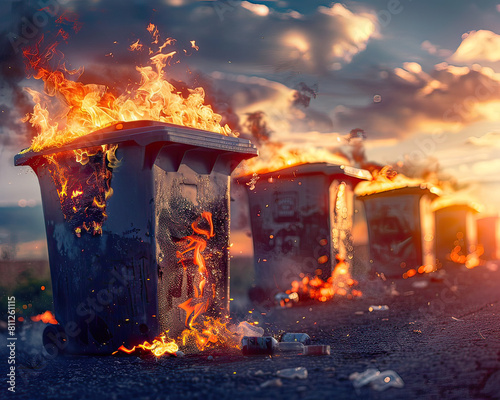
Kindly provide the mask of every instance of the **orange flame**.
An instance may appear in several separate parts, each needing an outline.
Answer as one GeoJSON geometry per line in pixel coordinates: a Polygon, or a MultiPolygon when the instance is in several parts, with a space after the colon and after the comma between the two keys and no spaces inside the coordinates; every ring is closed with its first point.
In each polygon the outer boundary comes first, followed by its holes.
{"type": "MultiPolygon", "coordinates": [[[[214,112],[210,105],[204,104],[205,96],[204,90],[200,87],[191,90],[185,99],[166,79],[165,69],[177,51],[161,52],[175,41],[169,37],[156,51],[150,50],[150,65],[136,68],[141,78],[141,82],[131,89],[121,94],[115,94],[107,86],[92,84],[84,84],[76,80],[83,72],[83,68],[69,71],[61,61],[56,69],[49,67],[49,61],[53,63],[64,56],[57,49],[58,42],[43,47],[43,38],[34,47],[23,51],[33,73],[33,78],[44,81],[44,93],[30,89],[26,89],[35,102],[33,112],[24,119],[39,131],[28,150],[37,152],[50,147],[59,147],[98,129],[124,121],[153,120],[201,129],[225,135],[237,136],[227,125],[221,126],[222,117],[214,112]]],[[[156,25],[150,24],[147,29],[151,33],[153,45],[158,45],[160,35],[156,25]]],[[[130,50],[139,50],[141,42],[137,41],[130,46],[130,50]]],[[[193,48],[197,47],[194,42],[190,42],[193,48]]]]}
{"type": "Polygon", "coordinates": [[[207,317],[200,323],[191,323],[190,329],[185,329],[182,333],[180,339],[183,346],[194,344],[200,352],[209,348],[216,347],[226,347],[239,348],[241,338],[233,332],[229,330],[227,326],[228,322],[223,322],[219,319],[207,317]]]}
{"type": "Polygon", "coordinates": [[[195,297],[203,301],[193,305],[194,298],[191,298],[178,306],[186,312],[186,317],[185,324],[187,328],[182,333],[180,339],[183,345],[192,344],[196,345],[199,351],[203,351],[207,348],[217,346],[223,346],[238,347],[239,342],[235,337],[234,333],[227,329],[227,322],[222,322],[221,320],[207,317],[201,322],[196,322],[199,316],[208,310],[210,299],[203,299],[204,291],[208,278],[208,273],[205,260],[201,253],[206,249],[207,244],[206,240],[215,236],[211,212],[204,211],[201,215],[191,226],[193,231],[192,235],[184,237],[185,249],[177,252],[177,256],[185,269],[185,255],[189,252],[193,251],[193,262],[198,268],[198,272],[201,278],[197,289],[195,285],[195,297]],[[208,222],[208,230],[199,226],[202,221],[208,222]]]}
{"type": "Polygon", "coordinates": [[[420,179],[413,179],[398,173],[392,169],[392,166],[387,165],[379,170],[375,169],[371,171],[372,175],[372,181],[363,181],[358,184],[355,189],[355,194],[359,196],[367,195],[407,187],[413,187],[428,188],[432,193],[439,194],[441,190],[435,186],[420,179]]]}
{"type": "Polygon", "coordinates": [[[138,40],[130,45],[129,48],[132,51],[139,50],[143,48],[143,45],[141,44],[139,38],[138,40]]]}
{"type": "Polygon", "coordinates": [[[154,356],[159,357],[163,356],[165,354],[171,355],[175,355],[179,348],[175,341],[175,340],[168,338],[167,334],[163,334],[154,339],[152,343],[147,342],[147,341],[142,344],[135,346],[131,349],[128,349],[122,345],[118,349],[118,350],[112,353],[114,355],[121,351],[128,354],[132,354],[138,351],[143,350],[151,352],[154,356]]]}
{"type": "Polygon", "coordinates": [[[35,322],[42,321],[43,323],[50,324],[58,324],[58,323],[51,311],[48,310],[43,313],[35,316],[30,317],[31,320],[35,322]]]}
{"type": "MultiPolygon", "coordinates": [[[[182,239],[182,242],[187,243],[185,250],[177,252],[177,256],[184,269],[186,269],[183,256],[193,250],[193,261],[196,266],[198,266],[198,271],[201,279],[198,288],[195,287],[195,297],[202,298],[204,293],[204,288],[208,278],[207,274],[208,274],[205,261],[201,253],[206,249],[206,240],[199,236],[202,236],[206,237],[207,240],[214,236],[214,231],[211,213],[204,211],[201,215],[191,226],[193,231],[193,235],[187,236],[182,239]],[[202,220],[208,221],[209,230],[198,227],[202,220]],[[200,235],[195,237],[194,233],[200,235]]],[[[194,312],[193,318],[191,319],[191,323],[208,308],[208,300],[206,300],[205,304],[201,303],[191,306],[192,298],[178,306],[186,311],[186,326],[188,326],[188,322],[190,315],[194,312]]]]}
{"type": "Polygon", "coordinates": [[[304,147],[300,148],[290,148],[278,143],[268,142],[259,147],[259,157],[243,161],[237,172],[239,176],[255,174],[262,174],[279,170],[285,168],[308,163],[322,162],[326,162],[338,165],[349,165],[350,161],[342,155],[334,153],[326,149],[304,147]]]}
{"type": "MultiPolygon", "coordinates": [[[[217,346],[222,346],[239,348],[239,337],[227,328],[228,321],[223,322],[222,320],[206,316],[202,322],[197,322],[198,318],[208,310],[210,298],[204,298],[204,289],[208,280],[208,273],[205,260],[202,254],[205,250],[207,246],[207,240],[215,236],[211,212],[204,211],[191,225],[194,234],[181,238],[180,245],[184,247],[182,251],[177,251],[177,256],[185,269],[187,268],[187,262],[192,261],[198,268],[198,272],[200,276],[200,282],[198,287],[194,286],[195,292],[195,298],[190,298],[178,306],[186,312],[185,324],[187,328],[182,333],[178,340],[183,346],[194,345],[200,351],[217,346]],[[203,221],[209,225],[207,229],[200,226],[203,221]],[[186,254],[192,251],[193,254],[192,258],[187,258],[186,254]]],[[[127,349],[122,346],[114,354],[120,351],[130,354],[134,352],[137,347],[143,350],[149,350],[157,357],[163,355],[158,351],[156,355],[153,348],[156,343],[150,344],[146,341],[144,344],[137,346],[130,350],[127,349]]],[[[169,342],[169,346],[173,346],[174,342],[169,342]]]]}
{"type": "Polygon", "coordinates": [[[307,298],[323,302],[330,300],[336,296],[342,296],[351,299],[362,296],[362,291],[352,288],[359,283],[351,277],[348,264],[338,257],[338,262],[330,277],[325,282],[318,275],[311,279],[305,275],[301,281],[293,281],[290,290],[286,291],[287,294],[296,293],[299,295],[299,299],[307,298]]]}

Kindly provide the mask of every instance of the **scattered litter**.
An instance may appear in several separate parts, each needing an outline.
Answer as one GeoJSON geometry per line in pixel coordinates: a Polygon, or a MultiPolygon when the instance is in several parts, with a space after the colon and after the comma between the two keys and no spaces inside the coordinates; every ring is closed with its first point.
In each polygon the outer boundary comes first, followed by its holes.
{"type": "Polygon", "coordinates": [[[358,315],[364,315],[364,311],[357,311],[353,314],[358,315]]]}
{"type": "Polygon", "coordinates": [[[261,370],[256,370],[258,371],[254,372],[254,376],[261,376],[266,374],[261,370]]]}
{"type": "Polygon", "coordinates": [[[269,380],[265,382],[260,385],[261,388],[272,387],[279,387],[283,386],[281,379],[277,378],[275,379],[269,380]]]}
{"type": "Polygon", "coordinates": [[[355,372],[350,375],[349,378],[352,382],[354,387],[357,388],[361,387],[367,384],[377,377],[379,374],[380,376],[380,371],[376,369],[370,368],[361,373],[355,372]]]}
{"type": "Polygon", "coordinates": [[[411,290],[412,291],[407,291],[402,294],[405,296],[410,296],[415,294],[415,291],[411,290]]]}
{"type": "Polygon", "coordinates": [[[251,324],[245,321],[239,323],[234,332],[241,336],[256,337],[262,337],[264,333],[264,329],[260,327],[251,324]]]}
{"type": "Polygon", "coordinates": [[[381,372],[376,369],[370,368],[361,373],[355,372],[350,375],[349,378],[353,383],[353,385],[356,389],[366,385],[370,384],[371,388],[378,391],[383,391],[391,387],[401,388],[404,387],[404,383],[402,379],[396,372],[392,370],[388,370],[381,372]]]}
{"type": "Polygon", "coordinates": [[[277,376],[281,378],[288,379],[307,379],[308,375],[308,370],[304,367],[295,367],[297,368],[293,368],[281,370],[277,371],[277,376]]]}
{"type": "Polygon", "coordinates": [[[304,354],[304,345],[300,342],[279,342],[278,345],[278,351],[284,353],[304,354]]]}
{"type": "Polygon", "coordinates": [[[372,381],[371,380],[371,385],[372,389],[379,391],[383,391],[391,387],[401,388],[404,387],[404,383],[402,379],[395,371],[391,370],[387,370],[382,372],[372,381]]]}
{"type": "Polygon", "coordinates": [[[244,336],[241,341],[242,347],[242,351],[243,355],[272,355],[276,351],[278,346],[278,342],[274,338],[270,336],[262,337],[254,337],[244,336]]]}
{"type": "Polygon", "coordinates": [[[454,320],[457,321],[462,321],[464,320],[454,317],[450,317],[454,320]]]}
{"type": "Polygon", "coordinates": [[[413,282],[412,285],[413,288],[422,289],[428,287],[429,283],[429,281],[427,280],[418,280],[413,282]]]}
{"type": "Polygon", "coordinates": [[[305,333],[284,333],[281,338],[280,342],[299,342],[303,344],[304,345],[310,345],[311,343],[311,339],[309,335],[305,333]]]}
{"type": "Polygon", "coordinates": [[[275,303],[281,307],[283,308],[290,307],[295,303],[299,302],[299,297],[297,293],[294,292],[289,294],[281,292],[275,295],[275,303]]]}
{"type": "Polygon", "coordinates": [[[304,347],[304,351],[303,354],[306,355],[329,355],[331,354],[331,350],[329,345],[310,345],[304,347]]]}
{"type": "Polygon", "coordinates": [[[177,357],[183,357],[186,355],[181,351],[180,350],[175,353],[177,357]]]}
{"type": "Polygon", "coordinates": [[[372,305],[368,308],[369,312],[378,311],[385,311],[389,310],[389,307],[386,305],[372,305]]]}

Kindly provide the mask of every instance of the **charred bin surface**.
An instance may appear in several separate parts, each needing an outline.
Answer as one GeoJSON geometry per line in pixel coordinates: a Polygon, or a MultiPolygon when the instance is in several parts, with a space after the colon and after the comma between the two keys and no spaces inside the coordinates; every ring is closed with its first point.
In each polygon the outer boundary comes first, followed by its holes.
{"type": "Polygon", "coordinates": [[[268,295],[289,289],[292,281],[300,279],[302,273],[311,277],[318,275],[325,280],[330,276],[336,264],[336,255],[350,263],[353,251],[351,232],[353,221],[353,189],[359,181],[371,178],[370,172],[356,168],[325,163],[312,163],[287,168],[264,174],[260,174],[254,188],[247,184],[250,178],[238,179],[239,183],[246,184],[249,201],[251,223],[254,248],[255,284],[268,295]]]}
{"type": "Polygon", "coordinates": [[[431,201],[437,197],[428,188],[412,187],[406,187],[357,197],[364,205],[368,229],[370,256],[374,272],[381,273],[390,278],[400,278],[410,270],[417,271],[423,266],[429,271],[435,269],[435,234],[434,215],[431,209],[431,201]]]}
{"type": "Polygon", "coordinates": [[[450,261],[451,257],[472,254],[476,252],[477,243],[477,227],[475,219],[475,215],[478,211],[473,206],[466,204],[455,204],[440,208],[435,210],[436,228],[436,251],[437,259],[443,264],[450,261]]]}
{"type": "Polygon", "coordinates": [[[128,347],[150,340],[167,329],[173,338],[185,327],[187,313],[177,305],[193,297],[200,279],[192,244],[205,242],[206,248],[199,248],[206,262],[207,280],[203,294],[193,301],[207,301],[207,315],[218,316],[229,311],[229,266],[229,175],[241,160],[255,156],[257,151],[249,141],[184,127],[145,121],[121,124],[95,132],[65,146],[36,153],[18,154],[15,159],[15,165],[29,165],[35,171],[40,183],[45,221],[56,318],[60,324],[46,334],[44,340],[75,354],[110,353],[123,344],[128,347]]]}

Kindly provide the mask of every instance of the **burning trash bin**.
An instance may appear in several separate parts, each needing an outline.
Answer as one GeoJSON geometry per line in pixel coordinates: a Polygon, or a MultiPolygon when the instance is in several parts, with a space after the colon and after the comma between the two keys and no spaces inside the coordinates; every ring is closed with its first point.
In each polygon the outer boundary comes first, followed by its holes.
{"type": "Polygon", "coordinates": [[[381,273],[390,278],[402,277],[407,278],[419,273],[430,272],[435,269],[435,235],[434,216],[431,209],[431,201],[437,196],[433,190],[424,186],[404,187],[366,194],[358,194],[357,198],[363,202],[368,228],[370,255],[373,272],[381,273]]]}
{"type": "Polygon", "coordinates": [[[447,204],[443,206],[440,202],[436,202],[433,206],[435,214],[436,224],[436,251],[437,259],[443,264],[450,261],[471,266],[478,261],[477,254],[477,228],[475,218],[475,214],[480,211],[472,204],[447,204]]]}
{"type": "Polygon", "coordinates": [[[300,279],[304,276],[319,276],[325,281],[330,277],[336,264],[336,255],[348,263],[352,263],[353,246],[350,234],[353,222],[353,189],[358,182],[371,177],[368,171],[347,166],[324,163],[309,163],[261,174],[257,181],[249,176],[237,179],[239,183],[246,184],[249,201],[250,215],[254,249],[255,283],[258,290],[262,291],[262,297],[268,297],[274,293],[288,290],[292,282],[300,279]]]}
{"type": "Polygon", "coordinates": [[[138,121],[118,124],[95,132],[61,147],[16,155],[14,165],[28,165],[35,171],[40,183],[45,221],[56,318],[59,324],[44,333],[44,344],[56,345],[61,350],[77,354],[110,353],[122,345],[129,347],[154,338],[166,330],[173,336],[182,331],[191,319],[202,313],[216,317],[228,312],[229,254],[229,175],[241,160],[255,156],[258,152],[249,141],[194,129],[157,122],[138,121]]]}

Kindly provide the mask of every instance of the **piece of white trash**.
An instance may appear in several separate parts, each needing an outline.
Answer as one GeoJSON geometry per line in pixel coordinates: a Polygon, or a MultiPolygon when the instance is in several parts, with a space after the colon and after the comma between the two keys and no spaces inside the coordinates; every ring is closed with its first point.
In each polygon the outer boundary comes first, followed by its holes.
{"type": "Polygon", "coordinates": [[[277,371],[277,376],[281,378],[290,379],[306,379],[308,376],[308,372],[306,368],[302,367],[296,367],[298,368],[293,368],[281,370],[277,371]]]}
{"type": "Polygon", "coordinates": [[[387,370],[382,372],[373,380],[372,380],[370,384],[373,389],[379,391],[383,391],[391,387],[401,388],[404,387],[404,383],[402,379],[395,371],[391,370],[387,370]]]}
{"type": "Polygon", "coordinates": [[[354,387],[357,388],[361,387],[369,383],[380,375],[380,371],[376,369],[370,368],[361,373],[355,372],[350,375],[349,378],[352,382],[354,387]]]}

